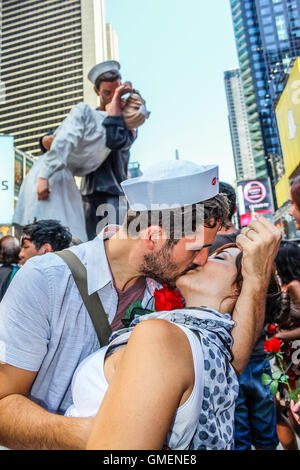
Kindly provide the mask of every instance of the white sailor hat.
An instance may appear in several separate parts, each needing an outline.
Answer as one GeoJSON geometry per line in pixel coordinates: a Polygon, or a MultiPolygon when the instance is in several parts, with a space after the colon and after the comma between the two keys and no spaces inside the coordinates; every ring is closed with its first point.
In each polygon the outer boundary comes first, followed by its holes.
{"type": "Polygon", "coordinates": [[[97,64],[89,71],[88,75],[88,79],[94,84],[99,76],[107,72],[114,71],[119,72],[120,68],[120,63],[114,60],[107,60],[109,61],[102,62],[98,64],[97,64]]]}
{"type": "Polygon", "coordinates": [[[219,186],[218,165],[198,165],[190,161],[176,160],[172,160],[155,165],[146,171],[142,176],[126,180],[121,183],[123,189],[131,210],[135,211],[168,209],[185,206],[205,201],[215,196],[219,193],[219,186]]]}

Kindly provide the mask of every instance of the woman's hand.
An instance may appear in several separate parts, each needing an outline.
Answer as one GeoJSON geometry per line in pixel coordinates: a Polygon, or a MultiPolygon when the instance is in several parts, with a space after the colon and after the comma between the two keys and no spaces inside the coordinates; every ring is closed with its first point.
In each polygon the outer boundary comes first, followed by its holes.
{"type": "Polygon", "coordinates": [[[244,281],[250,281],[253,285],[258,286],[261,291],[266,291],[268,286],[275,257],[278,251],[282,237],[281,231],[277,228],[266,218],[260,217],[258,220],[252,221],[241,231],[236,240],[238,246],[243,252],[242,272],[244,281]]]}
{"type": "Polygon", "coordinates": [[[44,178],[39,178],[38,181],[37,188],[37,192],[38,200],[47,200],[50,194],[50,190],[48,180],[44,178]]]}

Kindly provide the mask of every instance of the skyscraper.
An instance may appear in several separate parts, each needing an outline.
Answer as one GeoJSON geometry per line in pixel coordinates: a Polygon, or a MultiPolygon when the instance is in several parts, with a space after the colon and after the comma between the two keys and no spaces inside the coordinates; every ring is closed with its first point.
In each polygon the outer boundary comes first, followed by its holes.
{"type": "Polygon", "coordinates": [[[224,72],[224,78],[228,110],[228,116],[235,166],[237,180],[251,179],[256,177],[253,154],[252,153],[251,141],[243,89],[241,78],[241,73],[239,69],[235,69],[224,72]]]}
{"type": "Polygon", "coordinates": [[[106,23],[106,32],[107,52],[107,58],[112,58],[116,60],[119,60],[119,56],[118,39],[116,34],[112,27],[112,25],[108,23],[107,25],[106,23]]]}
{"type": "MultiPolygon", "coordinates": [[[[278,97],[282,90],[285,74],[292,59],[300,55],[300,0],[230,0],[238,55],[241,69],[245,66],[245,73],[242,77],[245,96],[247,101],[247,87],[251,81],[253,106],[255,103],[258,119],[255,124],[260,134],[262,141],[263,158],[265,159],[268,174],[274,187],[283,172],[283,162],[274,109],[278,97]]],[[[251,124],[249,120],[249,126],[251,131],[251,124]]]]}
{"type": "Polygon", "coordinates": [[[107,36],[104,0],[17,0],[2,0],[2,26],[1,79],[5,86],[6,98],[4,103],[0,103],[0,132],[15,136],[15,146],[34,155],[39,152],[38,143],[39,137],[51,129],[57,128],[73,106],[82,100],[94,107],[97,107],[97,98],[92,85],[87,79],[88,72],[95,63],[112,58],[107,48],[107,36]]]}
{"type": "Polygon", "coordinates": [[[251,58],[253,51],[257,51],[258,56],[260,53],[260,45],[259,38],[256,27],[250,30],[249,26],[254,24],[255,12],[252,7],[254,2],[247,2],[248,10],[245,9],[245,4],[244,0],[231,0],[232,17],[238,57],[245,100],[246,110],[248,118],[251,145],[255,168],[255,173],[257,178],[263,178],[267,176],[267,170],[263,143],[263,139],[258,110],[255,89],[255,81],[258,77],[253,72],[251,58]]]}
{"type": "Polygon", "coordinates": [[[293,59],[300,55],[300,4],[299,0],[256,0],[256,6],[258,26],[260,34],[265,76],[264,83],[257,83],[259,99],[258,106],[261,118],[264,140],[265,152],[270,162],[272,172],[271,177],[275,185],[281,176],[284,169],[281,149],[274,108],[278,98],[282,92],[286,74],[293,59]]]}

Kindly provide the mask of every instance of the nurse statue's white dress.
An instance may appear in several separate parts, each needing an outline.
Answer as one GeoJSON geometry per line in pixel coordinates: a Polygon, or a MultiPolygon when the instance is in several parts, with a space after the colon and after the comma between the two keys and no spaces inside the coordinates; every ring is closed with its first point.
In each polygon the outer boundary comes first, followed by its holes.
{"type": "Polygon", "coordinates": [[[120,139],[120,135],[131,133],[125,126],[122,116],[108,116],[107,112],[94,110],[84,103],[79,103],[74,107],[55,132],[55,138],[52,143],[50,151],[40,156],[26,176],[22,184],[12,223],[17,226],[23,226],[36,220],[55,219],[65,226],[69,227],[71,234],[87,242],[84,213],[80,191],[75,183],[74,176],[84,176],[96,170],[107,157],[111,151],[112,141],[120,139]],[[38,177],[47,178],[51,193],[47,200],[38,200],[37,193],[38,177]],[[107,142],[107,133],[104,119],[109,120],[109,142],[107,142]]]}

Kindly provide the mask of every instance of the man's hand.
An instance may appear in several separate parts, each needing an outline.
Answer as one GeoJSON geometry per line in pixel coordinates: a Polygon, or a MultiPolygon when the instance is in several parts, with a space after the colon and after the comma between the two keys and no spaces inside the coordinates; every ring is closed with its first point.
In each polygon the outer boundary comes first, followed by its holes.
{"type": "Polygon", "coordinates": [[[131,82],[125,82],[125,83],[121,85],[115,90],[114,95],[111,102],[107,105],[106,106],[106,110],[108,114],[113,116],[116,115],[120,115],[122,112],[122,110],[126,104],[126,100],[122,99],[122,95],[133,92],[132,91],[132,86],[131,82]]]}
{"type": "Polygon", "coordinates": [[[247,227],[242,229],[241,234],[237,236],[236,243],[243,252],[242,272],[244,280],[246,279],[266,290],[268,286],[274,261],[279,248],[282,237],[281,231],[278,229],[267,219],[261,217],[257,220],[249,222],[247,227]]]}
{"type": "Polygon", "coordinates": [[[37,188],[37,192],[38,200],[47,200],[50,194],[50,190],[48,180],[44,178],[39,178],[38,181],[37,188]]]}

